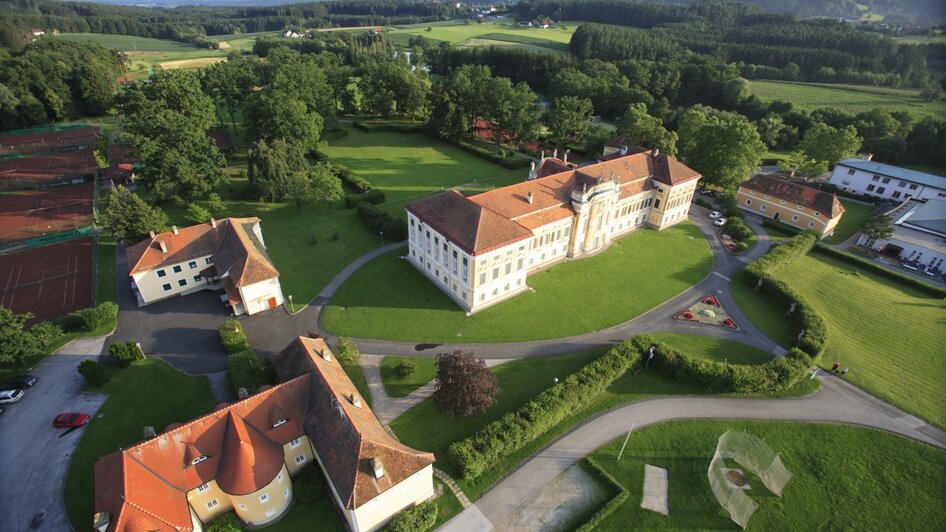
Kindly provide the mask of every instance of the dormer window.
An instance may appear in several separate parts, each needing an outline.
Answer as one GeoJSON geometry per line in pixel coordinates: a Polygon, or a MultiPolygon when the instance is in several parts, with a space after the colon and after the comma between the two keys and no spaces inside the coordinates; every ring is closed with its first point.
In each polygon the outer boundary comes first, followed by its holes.
{"type": "Polygon", "coordinates": [[[374,475],[376,479],[381,479],[384,475],[384,469],[382,464],[381,459],[376,457],[376,458],[371,459],[370,464],[372,468],[374,475]]]}
{"type": "Polygon", "coordinates": [[[197,457],[193,459],[192,458],[191,465],[194,466],[208,459],[208,456],[204,455],[201,455],[197,457]]]}
{"type": "Polygon", "coordinates": [[[287,419],[283,418],[281,418],[272,423],[272,428],[275,428],[287,423],[287,419]]]}

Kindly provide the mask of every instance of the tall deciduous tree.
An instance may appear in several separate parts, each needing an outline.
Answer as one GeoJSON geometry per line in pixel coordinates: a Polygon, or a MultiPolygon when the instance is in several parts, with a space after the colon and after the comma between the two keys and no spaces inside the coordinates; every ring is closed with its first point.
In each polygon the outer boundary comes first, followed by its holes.
{"type": "Polygon", "coordinates": [[[159,199],[179,197],[189,202],[205,196],[222,183],[225,160],[207,133],[216,120],[214,103],[202,90],[197,75],[193,72],[181,70],[155,72],[148,84],[143,84],[128,92],[122,107],[126,117],[122,133],[134,146],[142,165],[138,172],[143,183],[151,187],[159,199]]]}
{"type": "Polygon", "coordinates": [[[254,186],[261,197],[267,198],[274,202],[284,199],[288,193],[290,180],[297,174],[307,175],[309,169],[303,148],[297,143],[287,141],[281,138],[270,141],[264,140],[259,141],[255,147],[250,150],[248,169],[248,176],[250,183],[254,186]]]}
{"type": "Polygon", "coordinates": [[[681,118],[678,132],[680,137],[680,153],[684,156],[686,164],[699,171],[706,181],[731,190],[750,177],[751,173],[759,167],[765,148],[754,125],[743,116],[733,113],[721,113],[711,109],[691,108],[681,118]]]}
{"type": "Polygon", "coordinates": [[[513,84],[509,78],[497,77],[491,79],[485,88],[488,98],[484,115],[485,119],[489,121],[494,141],[498,147],[503,141],[515,143],[522,139],[531,137],[535,132],[540,117],[537,105],[535,103],[536,96],[526,83],[513,84]]]}
{"type": "Polygon", "coordinates": [[[798,147],[805,156],[815,161],[819,161],[831,165],[842,159],[856,154],[861,145],[861,139],[857,134],[857,130],[852,126],[837,129],[825,124],[817,124],[806,132],[798,147]]]}
{"type": "Polygon", "coordinates": [[[425,118],[427,113],[427,102],[431,86],[429,78],[424,70],[418,69],[413,71],[405,59],[399,57],[393,60],[379,58],[365,63],[363,74],[359,82],[359,88],[362,94],[361,104],[364,111],[386,117],[395,115],[419,118],[425,118]]]}
{"type": "Polygon", "coordinates": [[[312,198],[327,202],[331,213],[333,202],[340,200],[344,197],[344,192],[342,181],[326,163],[320,161],[312,170],[310,178],[310,186],[312,193],[312,198]]]}
{"type": "Polygon", "coordinates": [[[794,151],[787,158],[778,162],[778,166],[780,170],[790,172],[790,176],[794,177],[796,173],[800,173],[806,177],[815,176],[819,175],[827,171],[828,167],[827,163],[823,161],[816,161],[808,157],[802,151],[794,151]]]}
{"type": "Polygon", "coordinates": [[[659,119],[648,114],[646,106],[640,102],[629,106],[618,122],[618,131],[629,136],[644,147],[658,149],[671,155],[676,155],[678,137],[676,133],[667,130],[659,119]]]}
{"type": "Polygon", "coordinates": [[[0,362],[8,363],[13,362],[21,362],[28,357],[40,354],[41,344],[36,336],[26,327],[26,322],[34,316],[30,313],[16,314],[6,307],[0,306],[0,362]]]}
{"type": "Polygon", "coordinates": [[[500,390],[496,377],[487,368],[484,361],[475,358],[472,352],[465,352],[458,350],[450,354],[445,353],[437,356],[437,378],[436,389],[433,395],[434,402],[439,409],[453,416],[467,416],[484,411],[493,405],[500,390]]]}
{"type": "Polygon", "coordinates": [[[589,99],[570,96],[563,96],[554,100],[553,107],[549,112],[546,124],[549,131],[549,138],[557,147],[563,147],[568,142],[580,144],[591,128],[591,117],[594,109],[592,103],[589,99]]]}
{"type": "Polygon", "coordinates": [[[260,83],[260,77],[257,67],[257,63],[235,52],[229,55],[227,61],[218,62],[202,70],[202,81],[204,89],[218,104],[225,108],[231,120],[231,124],[236,128],[236,113],[244,108],[252,88],[260,83]]]}
{"type": "Polygon", "coordinates": [[[432,92],[431,113],[431,125],[440,135],[450,138],[459,139],[465,134],[472,136],[476,119],[485,114],[489,97],[486,88],[492,76],[489,67],[482,65],[464,65],[447,76],[441,78],[432,92]]]}
{"type": "Polygon", "coordinates": [[[101,224],[105,231],[118,239],[138,239],[148,234],[152,231],[159,232],[163,230],[168,221],[167,215],[159,208],[150,206],[134,193],[119,185],[113,188],[104,200],[104,208],[101,212],[100,219],[101,224]]]}
{"type": "Polygon", "coordinates": [[[872,241],[883,240],[888,238],[894,234],[894,230],[891,217],[886,215],[877,215],[871,217],[865,222],[861,228],[861,232],[872,241]]]}
{"type": "Polygon", "coordinates": [[[251,134],[256,138],[271,142],[281,140],[297,144],[306,152],[314,150],[319,139],[324,123],[322,116],[317,111],[310,111],[304,102],[282,91],[267,91],[255,95],[248,109],[248,126],[251,134]]]}

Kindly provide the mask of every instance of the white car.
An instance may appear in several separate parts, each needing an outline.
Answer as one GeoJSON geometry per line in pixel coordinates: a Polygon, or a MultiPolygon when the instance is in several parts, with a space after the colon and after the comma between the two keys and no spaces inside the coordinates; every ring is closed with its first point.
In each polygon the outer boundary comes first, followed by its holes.
{"type": "Polygon", "coordinates": [[[24,396],[25,392],[21,389],[14,389],[12,390],[8,390],[0,391],[0,404],[8,404],[18,402],[24,396]]]}
{"type": "Polygon", "coordinates": [[[710,218],[715,220],[721,217],[721,213],[718,211],[712,211],[709,215],[710,218]]]}
{"type": "Polygon", "coordinates": [[[715,217],[713,224],[716,226],[722,226],[726,224],[727,219],[721,216],[716,218],[715,217]]]}

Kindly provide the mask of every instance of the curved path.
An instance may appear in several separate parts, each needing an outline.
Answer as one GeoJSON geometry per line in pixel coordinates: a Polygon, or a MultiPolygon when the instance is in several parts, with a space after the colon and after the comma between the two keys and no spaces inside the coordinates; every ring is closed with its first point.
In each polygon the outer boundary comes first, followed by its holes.
{"type": "MultiPolygon", "coordinates": [[[[703,233],[712,251],[713,265],[711,273],[695,285],[642,315],[620,325],[571,337],[526,342],[445,344],[407,342],[367,339],[354,339],[362,352],[381,355],[432,356],[439,352],[451,352],[458,349],[475,352],[479,358],[496,359],[521,358],[562,354],[613,345],[629,337],[646,332],[672,332],[696,334],[738,341],[777,355],[786,351],[757,329],[739,309],[732,296],[729,285],[732,276],[769,249],[771,242],[756,220],[746,220],[758,234],[757,244],[745,255],[736,257],[725,250],[717,237],[718,228],[713,225],[706,209],[695,205],[691,209],[690,219],[703,233]],[[740,326],[739,330],[675,320],[673,316],[707,294],[715,294],[723,306],[740,326]]],[[[323,309],[342,284],[360,268],[378,256],[404,246],[403,242],[381,247],[363,255],[351,263],[332,279],[307,308],[292,316],[280,311],[244,321],[244,326],[255,348],[263,355],[275,354],[285,346],[285,338],[315,332],[334,342],[335,336],[322,329],[320,320],[323,309]]]]}
{"type": "Polygon", "coordinates": [[[638,428],[673,420],[694,419],[741,419],[839,423],[873,428],[897,434],[946,449],[946,433],[872,396],[835,376],[820,371],[823,386],[821,392],[808,397],[793,399],[732,399],[687,397],[647,400],[616,408],[579,426],[525,463],[496,485],[473,505],[444,525],[440,530],[466,532],[491,529],[494,523],[500,523],[568,468],[598,448],[627,433],[633,423],[638,428]]]}

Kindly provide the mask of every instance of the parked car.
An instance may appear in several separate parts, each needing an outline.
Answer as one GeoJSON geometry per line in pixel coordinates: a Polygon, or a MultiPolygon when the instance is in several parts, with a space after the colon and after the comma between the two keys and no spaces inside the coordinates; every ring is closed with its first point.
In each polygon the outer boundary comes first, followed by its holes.
{"type": "Polygon", "coordinates": [[[713,224],[716,226],[722,226],[726,224],[727,219],[721,216],[716,218],[715,217],[713,224]]]}
{"type": "Polygon", "coordinates": [[[23,376],[12,378],[0,383],[0,390],[27,389],[35,385],[38,380],[37,376],[29,375],[23,375],[23,376]]]}
{"type": "Polygon", "coordinates": [[[53,426],[59,428],[69,428],[80,427],[89,422],[90,418],[90,415],[82,413],[77,413],[73,412],[71,413],[63,413],[58,415],[53,421],[53,426]]]}
{"type": "Polygon", "coordinates": [[[12,390],[4,390],[0,391],[0,404],[11,404],[19,401],[26,394],[22,389],[14,389],[12,390]]]}
{"type": "Polygon", "coordinates": [[[721,213],[718,211],[712,211],[709,215],[710,218],[715,220],[721,217],[721,213]]]}

